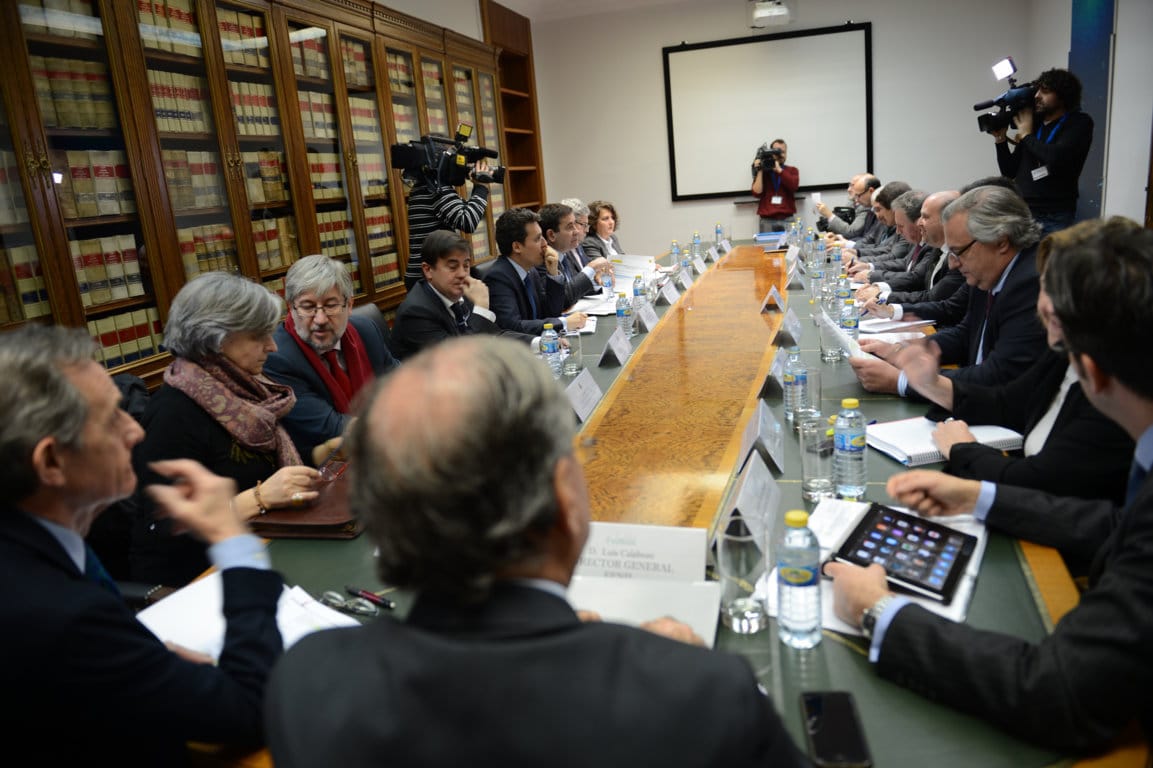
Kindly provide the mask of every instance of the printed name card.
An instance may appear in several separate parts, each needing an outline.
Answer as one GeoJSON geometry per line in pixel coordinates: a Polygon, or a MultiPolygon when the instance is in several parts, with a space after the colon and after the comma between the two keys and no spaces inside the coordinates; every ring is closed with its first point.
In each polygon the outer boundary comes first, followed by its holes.
{"type": "Polygon", "coordinates": [[[768,379],[776,382],[783,392],[784,386],[784,379],[783,379],[785,363],[785,355],[778,353],[774,355],[774,360],[770,370],[768,379]]]}
{"type": "Polygon", "coordinates": [[[579,420],[583,423],[593,411],[603,395],[601,390],[588,369],[584,368],[565,389],[566,394],[579,420]]]}
{"type": "Polygon", "coordinates": [[[694,282],[691,272],[691,270],[681,269],[677,275],[676,280],[682,289],[687,290],[691,288],[694,282]]]}
{"type": "Polygon", "coordinates": [[[718,537],[724,532],[733,516],[740,515],[758,542],[762,542],[762,551],[770,563],[776,563],[776,543],[780,538],[783,527],[780,509],[781,490],[759,453],[754,452],[750,456],[737,480],[728,508],[721,516],[716,533],[718,537]]]}
{"type": "Polygon", "coordinates": [[[719,245],[720,251],[722,255],[726,255],[732,250],[732,246],[727,238],[722,239],[719,245]]]}
{"type": "Polygon", "coordinates": [[[705,571],[707,532],[704,528],[670,526],[591,522],[588,540],[573,575],[581,577],[602,577],[678,581],[694,581],[703,578],[705,571]]]}
{"type": "Polygon", "coordinates": [[[632,351],[631,343],[621,328],[617,328],[609,338],[598,362],[598,366],[615,365],[622,365],[626,362],[632,351]]]}
{"type": "Polygon", "coordinates": [[[642,332],[647,333],[652,331],[656,326],[659,320],[655,310],[651,304],[644,303],[637,314],[638,321],[642,332]]]}
{"type": "Polygon", "coordinates": [[[697,257],[693,259],[693,265],[694,269],[698,275],[703,275],[707,269],[705,262],[701,257],[697,257]]]}
{"type": "Polygon", "coordinates": [[[758,429],[756,437],[756,445],[767,455],[771,462],[779,471],[784,472],[783,453],[784,430],[768,406],[763,400],[758,400],[757,416],[753,419],[758,423],[758,429]]]}
{"type": "Polygon", "coordinates": [[[773,308],[779,309],[783,309],[785,305],[784,301],[776,286],[772,286],[766,295],[761,307],[761,313],[766,312],[773,308]]]}
{"type": "Polygon", "coordinates": [[[788,246],[786,253],[786,262],[791,266],[795,264],[798,260],[800,249],[796,244],[788,246]]]}
{"type": "Polygon", "coordinates": [[[716,262],[719,257],[718,251],[716,245],[708,249],[705,257],[707,261],[712,262],[716,262]]]}
{"type": "Polygon", "coordinates": [[[679,299],[680,294],[672,280],[666,280],[659,290],[658,297],[658,303],[670,305],[674,304],[679,299]]]}
{"type": "Polygon", "coordinates": [[[789,308],[786,313],[781,328],[779,329],[772,342],[774,346],[783,347],[801,344],[802,334],[802,324],[792,308],[789,308]]]}

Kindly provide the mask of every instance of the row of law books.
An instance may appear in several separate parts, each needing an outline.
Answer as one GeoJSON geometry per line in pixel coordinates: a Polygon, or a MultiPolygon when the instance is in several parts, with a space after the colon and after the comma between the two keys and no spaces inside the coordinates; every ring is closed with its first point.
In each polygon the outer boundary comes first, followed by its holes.
{"type": "Polygon", "coordinates": [[[28,32],[54,35],[52,36],[92,40],[97,38],[100,22],[94,15],[92,0],[20,0],[20,11],[22,23],[28,32]]]}
{"type": "Polygon", "coordinates": [[[343,65],[347,86],[368,86],[372,84],[372,74],[370,68],[370,58],[366,44],[347,38],[341,38],[341,48],[343,65]]]}
{"type": "Polygon", "coordinates": [[[267,289],[279,295],[282,299],[286,299],[286,285],[284,277],[280,277],[276,278],[272,278],[262,281],[262,285],[267,289]]]}
{"type": "Polygon", "coordinates": [[[38,253],[34,244],[0,249],[0,258],[3,262],[0,266],[0,323],[6,323],[50,315],[51,309],[38,253]]]}
{"type": "Polygon", "coordinates": [[[404,141],[415,140],[421,134],[415,107],[409,105],[393,103],[394,123],[398,141],[404,141]]]}
{"type": "Polygon", "coordinates": [[[145,295],[137,245],[134,235],[126,233],[118,235],[69,241],[70,253],[82,303],[85,308],[145,295]]]}
{"type": "Polygon", "coordinates": [[[306,138],[317,139],[337,139],[339,135],[333,100],[331,94],[301,90],[298,93],[298,104],[302,119],[304,134],[306,138]]]}
{"type": "Polygon", "coordinates": [[[265,32],[263,15],[248,13],[223,7],[217,7],[218,23],[225,63],[230,64],[268,68],[270,64],[268,39],[265,32]]]}
{"type": "Polygon", "coordinates": [[[307,152],[310,177],[314,199],[319,200],[339,198],[344,196],[341,174],[340,155],[336,153],[320,152],[307,152]]]}
{"type": "Polygon", "coordinates": [[[373,206],[364,208],[369,250],[372,253],[388,250],[393,250],[395,246],[390,209],[386,206],[373,206]]]}
{"type": "Polygon", "coordinates": [[[202,45],[196,22],[194,10],[195,0],[137,0],[138,16],[141,27],[140,31],[145,47],[190,56],[200,57],[202,45]]]}
{"type": "Polygon", "coordinates": [[[44,126],[50,128],[108,129],[118,126],[113,95],[106,67],[102,62],[67,58],[32,55],[29,59],[34,87],[44,126]]]}
{"type": "Polygon", "coordinates": [[[374,286],[380,287],[399,282],[401,277],[399,269],[398,255],[394,252],[373,255],[370,259],[372,270],[374,286]]]}
{"type": "Polygon", "coordinates": [[[236,81],[229,81],[232,104],[238,134],[244,136],[280,136],[280,126],[274,91],[271,84],[236,81]]]}
{"type": "Polygon", "coordinates": [[[202,273],[214,271],[238,272],[237,250],[234,233],[231,227],[218,224],[180,228],[177,231],[179,248],[186,279],[191,279],[202,273]]]}
{"type": "Polygon", "coordinates": [[[401,53],[387,52],[387,69],[392,93],[398,95],[415,95],[413,77],[411,69],[411,62],[407,55],[401,53]]]}
{"type": "Polygon", "coordinates": [[[208,84],[203,77],[150,69],[147,74],[157,126],[160,131],[176,133],[208,133],[212,131],[208,84]]]}
{"type": "Polygon", "coordinates": [[[326,40],[323,31],[315,28],[306,28],[290,32],[291,50],[294,72],[298,76],[310,77],[325,80],[330,79],[327,56],[325,48],[326,40]],[[314,36],[309,33],[320,32],[320,36],[314,36]]]}
{"type": "Polygon", "coordinates": [[[421,67],[426,100],[431,101],[443,101],[444,97],[443,87],[444,83],[443,73],[439,64],[435,62],[423,61],[421,67]]]}
{"type": "Polygon", "coordinates": [[[98,346],[98,360],[109,369],[162,353],[163,332],[158,312],[155,306],[127,311],[88,321],[87,330],[98,346]]]}
{"type": "Polygon", "coordinates": [[[371,98],[357,97],[349,97],[349,104],[354,139],[358,141],[381,143],[382,138],[381,125],[375,100],[371,98]]]}
{"type": "Polygon", "coordinates": [[[318,212],[317,217],[318,228],[321,244],[321,253],[334,258],[339,258],[353,255],[353,242],[352,223],[346,211],[318,212]]]}
{"type": "Polygon", "coordinates": [[[57,199],[63,216],[67,220],[92,217],[130,214],[136,211],[133,187],[126,154],[121,150],[51,150],[50,155],[54,176],[57,199]]]}
{"type": "Polygon", "coordinates": [[[343,263],[351,278],[353,283],[354,293],[363,293],[362,282],[358,265],[355,261],[351,261],[343,263]]]}
{"type": "Polygon", "coordinates": [[[426,111],[428,112],[429,128],[430,133],[444,135],[449,135],[449,123],[446,111],[442,108],[436,107],[431,107],[426,111]]]}
{"type": "Polygon", "coordinates": [[[219,164],[219,157],[216,152],[191,150],[161,150],[162,162],[172,204],[175,210],[183,210],[222,207],[225,200],[219,164]]]}
{"type": "Polygon", "coordinates": [[[384,156],[378,153],[367,152],[357,154],[357,170],[360,180],[362,193],[366,196],[382,195],[387,193],[388,171],[384,156]]]}
{"type": "Polygon", "coordinates": [[[28,222],[28,215],[20,178],[19,159],[15,153],[7,150],[0,150],[0,226],[20,224],[28,222]]]}
{"type": "Polygon", "coordinates": [[[253,237],[259,268],[263,271],[289,266],[300,258],[295,219],[291,216],[281,216],[251,221],[253,237]]]}
{"type": "Polygon", "coordinates": [[[246,188],[249,203],[283,202],[289,199],[287,175],[285,169],[284,153],[276,151],[250,151],[241,153],[241,157],[246,181],[246,188]]]}

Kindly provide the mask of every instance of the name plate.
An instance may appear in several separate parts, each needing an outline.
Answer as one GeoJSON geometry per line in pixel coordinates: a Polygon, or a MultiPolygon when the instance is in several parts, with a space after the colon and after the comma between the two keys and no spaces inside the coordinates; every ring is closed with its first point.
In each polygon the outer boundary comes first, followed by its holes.
{"type": "Polygon", "coordinates": [[[783,453],[784,430],[768,406],[762,399],[758,401],[757,415],[754,420],[758,423],[758,429],[756,437],[756,445],[767,455],[771,462],[779,471],[784,472],[783,453]]]}
{"type": "Polygon", "coordinates": [[[583,423],[593,411],[602,397],[603,393],[587,368],[584,368],[565,389],[566,394],[579,420],[583,423]]]}
{"type": "Polygon", "coordinates": [[[708,249],[705,256],[706,261],[712,262],[716,262],[719,257],[718,251],[716,245],[708,249]]]}
{"type": "Polygon", "coordinates": [[[753,534],[768,563],[777,562],[776,546],[783,531],[783,517],[780,511],[781,491],[767,466],[759,453],[754,452],[750,456],[738,478],[726,510],[722,513],[716,533],[717,537],[723,533],[734,516],[740,516],[753,534]]]}
{"type": "Polygon", "coordinates": [[[798,260],[800,249],[796,244],[788,246],[786,253],[786,261],[790,266],[795,265],[798,260]]]}
{"type": "Polygon", "coordinates": [[[676,281],[682,289],[687,290],[691,288],[694,282],[693,278],[691,274],[691,270],[682,269],[677,273],[676,281]]]}
{"type": "Polygon", "coordinates": [[[772,286],[768,292],[761,306],[761,313],[768,312],[771,308],[783,309],[785,304],[783,299],[776,286],[772,286]]]}
{"type": "Polygon", "coordinates": [[[637,316],[642,332],[648,333],[654,329],[659,321],[658,315],[651,304],[645,303],[640,309],[637,316]]]}
{"type": "Polygon", "coordinates": [[[774,345],[779,347],[783,346],[800,345],[802,337],[802,324],[792,308],[789,308],[785,315],[782,326],[778,331],[773,340],[774,345]]]}
{"type": "Polygon", "coordinates": [[[726,255],[732,250],[732,246],[727,238],[726,239],[722,239],[719,245],[719,250],[722,255],[726,255]]]}
{"type": "Polygon", "coordinates": [[[693,265],[694,269],[698,275],[703,275],[707,269],[707,266],[704,261],[701,257],[697,257],[693,259],[693,265]]]}
{"type": "Polygon", "coordinates": [[[658,303],[663,303],[669,305],[675,304],[681,295],[671,279],[665,281],[658,294],[658,303]]]}
{"type": "Polygon", "coordinates": [[[632,348],[630,340],[626,337],[624,331],[618,327],[609,338],[598,362],[598,366],[613,365],[623,365],[631,354],[632,348]]]}
{"type": "Polygon", "coordinates": [[[774,380],[783,392],[784,384],[783,378],[785,365],[785,355],[777,352],[774,356],[774,360],[769,373],[769,379],[774,380]]]}
{"type": "Polygon", "coordinates": [[[691,582],[703,578],[705,571],[707,531],[702,528],[671,526],[591,522],[588,540],[573,575],[583,577],[601,577],[691,582]]]}

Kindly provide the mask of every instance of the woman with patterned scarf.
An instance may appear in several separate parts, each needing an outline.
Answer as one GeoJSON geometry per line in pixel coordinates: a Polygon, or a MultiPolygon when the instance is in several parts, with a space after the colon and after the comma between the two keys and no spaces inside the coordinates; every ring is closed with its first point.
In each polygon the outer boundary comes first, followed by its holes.
{"type": "MultiPolygon", "coordinates": [[[[174,358],[142,418],[146,436],[133,453],[139,489],[164,480],[148,468],[152,461],[180,457],[197,460],[216,474],[234,479],[241,491],[233,501],[248,518],[270,510],[303,506],[317,497],[318,470],[306,465],[279,421],[294,406],[296,397],[290,387],[272,382],[263,375],[264,360],[276,347],[271,334],[284,314],[282,299],[262,286],[237,275],[219,272],[203,274],[183,286],[172,303],[165,331],[165,345],[174,358]]],[[[132,535],[131,566],[133,580],[172,586],[184,585],[210,566],[204,543],[175,530],[169,520],[154,518],[152,501],[144,491],[137,491],[132,535]]],[[[315,452],[322,458],[329,448],[322,446],[315,452]]],[[[316,464],[316,456],[306,458],[316,464]]]]}

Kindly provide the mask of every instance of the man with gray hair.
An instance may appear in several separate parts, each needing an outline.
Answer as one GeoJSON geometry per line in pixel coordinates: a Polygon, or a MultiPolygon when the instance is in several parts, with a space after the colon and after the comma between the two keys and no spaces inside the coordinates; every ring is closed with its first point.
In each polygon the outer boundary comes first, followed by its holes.
{"type": "MultiPolygon", "coordinates": [[[[377,566],[382,580],[418,593],[406,621],[385,617],[366,626],[314,634],[296,645],[278,668],[267,699],[267,722],[272,759],[282,768],[327,764],[356,767],[389,762],[430,766],[487,765],[804,765],[746,661],[635,628],[580,619],[564,596],[588,535],[590,522],[588,493],[581,465],[572,448],[576,420],[560,386],[524,346],[489,336],[450,340],[423,352],[381,383],[351,433],[352,505],[362,513],[378,553],[377,566]]],[[[695,639],[685,626],[666,618],[652,629],[695,639]]]]}
{"type": "Polygon", "coordinates": [[[589,206],[580,199],[575,197],[562,199],[561,204],[569,207],[573,210],[575,223],[579,231],[576,234],[575,246],[569,251],[562,253],[562,258],[575,258],[574,264],[578,270],[589,265],[591,260],[585,252],[582,243],[588,235],[590,228],[589,218],[590,214],[589,206]]]}
{"type": "Polygon", "coordinates": [[[247,529],[232,501],[236,485],[189,460],[159,461],[151,467],[174,485],[151,486],[150,492],[169,517],[209,544],[212,563],[221,570],[225,639],[218,661],[164,644],[138,622],[84,538],[95,518],[113,503],[130,495],[137,485],[131,453],[144,434],[138,423],[120,407],[120,390],[94,358],[96,347],[83,329],[30,325],[0,336],[0,480],[6,496],[0,508],[0,650],[0,687],[12,705],[5,708],[6,730],[42,765],[184,765],[188,740],[256,745],[262,741],[261,719],[264,683],[283,647],[275,616],[284,581],[270,568],[264,546],[247,529]]]}
{"type": "MultiPolygon", "coordinates": [[[[989,186],[974,189],[949,204],[943,211],[945,237],[948,249],[959,261],[961,273],[970,287],[968,308],[961,322],[918,343],[936,346],[943,364],[957,364],[963,367],[945,374],[956,380],[985,385],[1006,384],[1028,368],[1046,349],[1046,333],[1035,313],[1039,284],[1035,253],[1040,231],[1022,198],[1006,188],[989,186]]],[[[883,359],[853,359],[849,361],[863,386],[869,391],[907,394],[907,380],[900,368],[900,352],[908,343],[889,344],[873,341],[863,343],[861,348],[883,359]]]]}
{"type": "Polygon", "coordinates": [[[381,329],[370,320],[352,316],[353,284],[343,262],[323,255],[309,255],[295,262],[286,273],[286,299],[289,306],[287,317],[273,335],[278,349],[266,361],[265,372],[271,379],[292,387],[297,397],[296,407],[281,421],[298,447],[309,449],[343,433],[350,419],[355,396],[376,376],[386,373],[398,365],[387,346],[381,329]]]}

